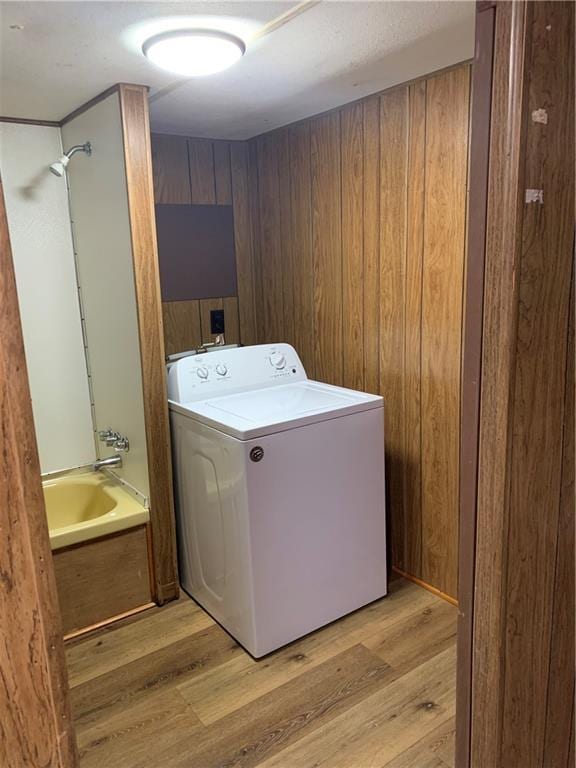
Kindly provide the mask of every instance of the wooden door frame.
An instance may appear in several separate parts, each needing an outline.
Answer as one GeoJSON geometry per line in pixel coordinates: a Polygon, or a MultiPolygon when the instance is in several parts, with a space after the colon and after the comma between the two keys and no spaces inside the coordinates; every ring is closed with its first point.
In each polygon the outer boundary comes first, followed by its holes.
{"type": "Polygon", "coordinates": [[[0,466],[0,624],[2,635],[0,650],[0,720],[2,724],[0,744],[0,764],[9,768],[44,765],[60,768],[74,768],[77,764],[77,752],[70,706],[61,621],[43,495],[17,294],[2,185],[0,179],[0,382],[0,436],[3,454],[0,466]]]}
{"type": "MultiPolygon", "coordinates": [[[[456,765],[460,768],[501,764],[501,741],[520,743],[519,722],[508,722],[504,714],[505,702],[513,696],[506,688],[511,660],[518,666],[518,658],[506,657],[506,639],[514,633],[508,613],[509,558],[519,557],[513,540],[509,542],[509,527],[520,511],[511,504],[512,473],[521,466],[526,478],[529,461],[534,461],[537,450],[511,464],[518,413],[529,410],[531,405],[518,402],[516,386],[517,361],[521,344],[518,333],[522,317],[520,298],[524,252],[525,187],[537,184],[542,172],[525,174],[528,159],[526,142],[531,120],[529,103],[532,61],[549,80],[540,82],[541,106],[551,105],[551,120],[559,113],[562,90],[555,90],[545,98],[542,91],[556,74],[551,68],[554,59],[545,44],[532,50],[535,7],[529,0],[477,2],[476,47],[473,99],[465,337],[462,380],[459,607],[457,693],[456,765]]],[[[548,199],[548,216],[562,216],[561,195],[548,199]]],[[[561,145],[551,144],[546,160],[562,166],[561,145]]],[[[560,27],[571,17],[561,12],[546,30],[560,27]]],[[[515,689],[514,693],[526,704],[526,692],[515,689]]],[[[563,256],[564,270],[568,252],[558,250],[563,256]]],[[[540,691],[531,691],[531,699],[536,699],[540,691]]],[[[561,278],[569,283],[570,276],[562,273],[561,278]]],[[[529,678],[534,670],[526,669],[529,678]]]]}
{"type": "MultiPolygon", "coordinates": [[[[477,7],[477,30],[473,93],[469,232],[466,281],[466,304],[462,377],[458,659],[457,663],[456,766],[466,768],[471,765],[472,694],[486,703],[485,719],[488,738],[495,732],[501,713],[498,698],[487,695],[491,688],[500,689],[503,657],[497,646],[503,630],[501,603],[506,556],[506,503],[510,481],[504,470],[509,458],[510,411],[514,368],[513,361],[518,299],[515,275],[518,267],[523,184],[521,154],[523,150],[524,69],[527,2],[511,2],[478,2],[477,7]],[[482,627],[473,617],[480,603],[495,606],[482,627]],[[479,518],[483,524],[484,552],[477,552],[476,532],[479,518]]],[[[71,723],[61,629],[40,480],[17,299],[3,201],[0,201],[0,373],[4,373],[3,404],[0,416],[4,439],[10,448],[3,469],[1,521],[10,527],[11,558],[0,548],[9,566],[0,570],[0,586],[8,585],[8,601],[0,601],[0,620],[10,611],[6,644],[11,658],[0,656],[0,664],[19,670],[18,685],[29,685],[38,722],[15,692],[10,703],[21,719],[14,724],[15,745],[21,750],[46,749],[58,768],[69,768],[78,765],[71,723]],[[28,639],[37,652],[38,665],[29,664],[29,645],[21,639],[28,639]],[[12,632],[16,605],[21,613],[17,632],[12,632]],[[17,579],[17,568],[24,569],[26,578],[17,579]]],[[[149,228],[143,232],[143,252],[156,255],[149,228]]],[[[149,365],[159,365],[160,350],[156,348],[149,365]]],[[[144,168],[145,187],[151,182],[149,167],[144,168]]],[[[149,145],[144,142],[139,151],[149,154],[149,145]]],[[[133,219],[134,231],[143,223],[133,219]]]]}
{"type": "MultiPolygon", "coordinates": [[[[46,652],[46,664],[52,664],[53,675],[57,682],[56,691],[58,695],[50,699],[48,706],[52,711],[51,722],[41,724],[36,731],[39,737],[59,745],[58,761],[52,763],[60,768],[70,768],[77,765],[73,728],[70,724],[70,716],[62,635],[44,507],[41,492],[40,469],[36,452],[31,409],[21,336],[20,320],[15,285],[13,280],[4,290],[11,290],[11,301],[3,304],[3,312],[0,316],[0,354],[7,337],[3,332],[5,322],[19,333],[22,384],[19,390],[10,392],[11,396],[19,399],[19,409],[25,412],[28,425],[27,433],[33,446],[35,460],[27,464],[28,478],[24,487],[20,489],[23,499],[25,494],[32,493],[34,503],[21,504],[17,512],[18,519],[25,521],[33,515],[36,522],[30,534],[29,550],[46,552],[41,567],[45,593],[39,600],[44,607],[47,630],[50,637],[51,655],[46,652]],[[63,722],[66,727],[59,731],[54,725],[63,722]]],[[[157,263],[150,268],[150,258],[156,256],[154,237],[151,181],[149,140],[133,139],[130,113],[136,110],[141,114],[146,108],[146,89],[141,86],[117,85],[65,118],[66,122],[117,90],[121,98],[124,136],[130,150],[126,158],[127,175],[137,172],[140,186],[134,184],[135,193],[130,199],[132,235],[138,238],[135,269],[140,270],[145,292],[147,280],[154,287],[157,283],[157,263]],[[152,228],[143,221],[142,209],[149,211],[152,222],[152,228]]],[[[459,734],[469,734],[469,691],[466,687],[470,680],[466,664],[466,634],[472,630],[468,611],[462,611],[459,632],[458,689],[459,693],[459,734]]],[[[468,575],[461,579],[459,595],[462,606],[471,606],[473,572],[460,557],[460,569],[468,575]]],[[[158,323],[160,331],[162,326],[159,312],[153,295],[151,305],[139,304],[139,315],[141,339],[145,332],[147,319],[158,323]]],[[[146,366],[148,371],[163,372],[162,343],[155,339],[146,366]]],[[[26,647],[24,643],[15,650],[14,660],[19,655],[23,665],[29,664],[26,647]]],[[[480,317],[477,312],[468,319],[467,343],[478,329],[471,321],[480,317]]],[[[478,282],[472,279],[481,263],[475,260],[475,269],[468,269],[468,282],[477,286],[478,282]]],[[[171,569],[174,549],[173,541],[167,540],[167,557],[171,569]]],[[[474,354],[470,366],[466,354],[464,370],[474,369],[474,354]]],[[[46,690],[37,691],[38,695],[50,696],[52,688],[48,685],[46,690]]],[[[4,229],[3,235],[7,242],[7,234],[5,215],[0,224],[4,229]]],[[[474,540],[473,529],[467,528],[468,543],[474,540]]],[[[475,476],[473,457],[468,471],[471,477],[475,476]]],[[[161,385],[154,393],[155,402],[162,395],[161,385]]],[[[165,506],[167,515],[172,516],[171,506],[165,506]]],[[[170,593],[174,585],[164,581],[170,593]]],[[[27,734],[23,732],[21,740],[25,744],[27,734]]],[[[467,743],[467,738],[459,738],[462,745],[467,743]]],[[[8,273],[4,271],[0,278],[5,278],[8,273]]],[[[467,755],[461,765],[467,764],[467,755]]]]}
{"type": "MultiPolygon", "coordinates": [[[[482,680],[477,673],[478,657],[477,627],[474,622],[477,605],[478,566],[487,561],[478,558],[477,545],[479,494],[483,493],[485,509],[491,509],[491,519],[487,522],[492,528],[493,566],[490,574],[482,573],[483,593],[491,592],[494,606],[499,606],[505,565],[505,501],[508,491],[506,468],[509,451],[508,422],[513,370],[513,342],[516,327],[517,285],[515,278],[520,252],[520,230],[523,201],[521,197],[521,172],[524,59],[526,0],[514,1],[479,0],[477,4],[470,165],[469,226],[462,384],[459,575],[459,608],[456,727],[456,765],[460,768],[471,766],[473,691],[484,685],[488,702],[488,687],[499,687],[500,666],[483,659],[489,671],[482,680]]],[[[497,612],[491,617],[493,637],[501,631],[496,627],[504,618],[497,612]]],[[[499,717],[498,712],[486,709],[486,718],[499,717]]],[[[486,638],[486,650],[494,650],[486,638]]]]}
{"type": "Polygon", "coordinates": [[[472,73],[471,141],[469,169],[468,222],[462,373],[462,404],[460,428],[460,487],[458,595],[458,607],[456,706],[457,718],[455,754],[457,767],[462,768],[468,767],[470,756],[474,587],[475,569],[477,482],[480,423],[480,409],[486,229],[488,198],[488,184],[496,6],[496,2],[477,2],[474,63],[472,73]]]}
{"type": "MultiPolygon", "coordinates": [[[[152,200],[149,138],[143,140],[140,134],[134,137],[132,116],[135,109],[141,117],[146,110],[147,91],[146,87],[118,84],[65,117],[60,125],[72,119],[104,98],[117,91],[121,100],[124,136],[129,150],[126,159],[127,177],[136,172],[138,180],[133,182],[133,194],[129,196],[132,236],[137,239],[135,250],[135,267],[137,284],[145,295],[147,284],[157,285],[157,258],[152,267],[150,259],[156,257],[156,252],[152,200]],[[149,210],[152,224],[146,224],[141,210],[149,210]]],[[[58,690],[59,698],[51,700],[53,723],[64,722],[68,725],[63,733],[55,731],[61,745],[61,753],[53,764],[61,768],[74,768],[77,764],[73,727],[70,722],[64,651],[50,550],[41,491],[39,462],[36,455],[36,462],[28,466],[31,488],[35,488],[35,509],[28,504],[19,509],[18,515],[22,520],[33,513],[38,522],[33,530],[35,551],[43,549],[48,553],[44,558],[42,570],[49,594],[42,599],[45,609],[49,606],[47,619],[51,641],[52,656],[47,658],[54,666],[54,674],[59,681],[58,690]]],[[[470,731],[469,712],[470,691],[466,687],[470,680],[467,664],[466,648],[470,647],[468,636],[471,631],[470,612],[461,608],[459,631],[458,690],[458,743],[464,746],[470,731]]],[[[155,403],[163,393],[162,384],[155,380],[160,370],[163,374],[163,354],[162,341],[154,338],[149,357],[143,364],[152,376],[155,403]]],[[[161,332],[162,324],[156,300],[153,295],[150,302],[138,302],[141,340],[149,331],[146,324],[153,320],[161,332]]],[[[174,567],[174,543],[169,536],[160,547],[167,546],[168,577],[157,582],[158,596],[161,600],[171,596],[177,585],[168,578],[174,567]]],[[[471,608],[473,571],[460,556],[460,570],[467,575],[461,579],[459,594],[461,605],[471,608]]],[[[0,320],[11,323],[21,335],[19,313],[14,283],[12,302],[5,304],[0,320]]],[[[27,409],[30,439],[35,444],[32,416],[24,364],[22,368],[26,389],[19,390],[20,408],[27,409]]],[[[482,325],[473,325],[482,316],[477,313],[469,315],[466,337],[467,344],[482,325]]],[[[476,258],[473,269],[468,269],[468,283],[477,286],[478,269],[484,264],[476,258]]],[[[464,371],[474,370],[474,353],[470,357],[465,353],[464,371]]],[[[474,393],[472,383],[465,384],[463,393],[478,398],[478,392],[474,393]]],[[[474,454],[469,457],[469,477],[475,477],[474,454]]],[[[466,533],[468,544],[474,540],[474,529],[463,527],[466,533]]],[[[15,650],[22,655],[22,663],[27,664],[28,659],[23,646],[15,650]]],[[[165,504],[166,520],[173,514],[171,505],[165,504]]],[[[39,734],[51,734],[45,723],[38,730],[39,734]]],[[[154,422],[153,411],[147,417],[147,427],[154,422]]],[[[463,754],[461,766],[468,764],[468,756],[463,754]]],[[[166,499],[166,487],[162,487],[162,497],[166,499]]],[[[473,410],[469,415],[474,419],[478,414],[473,410]]],[[[158,444],[151,443],[153,451],[158,448],[158,444]]],[[[162,458],[163,470],[168,466],[162,458]]],[[[472,520],[470,507],[468,518],[472,520]]],[[[480,254],[476,248],[471,252],[480,254]]]]}

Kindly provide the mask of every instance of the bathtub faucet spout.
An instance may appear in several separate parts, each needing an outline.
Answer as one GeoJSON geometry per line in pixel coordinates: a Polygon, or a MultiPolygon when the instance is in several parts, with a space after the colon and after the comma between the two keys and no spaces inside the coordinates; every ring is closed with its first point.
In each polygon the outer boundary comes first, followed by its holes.
{"type": "Polygon", "coordinates": [[[98,471],[105,468],[122,468],[122,455],[115,455],[110,457],[96,460],[92,466],[93,471],[98,471]]]}

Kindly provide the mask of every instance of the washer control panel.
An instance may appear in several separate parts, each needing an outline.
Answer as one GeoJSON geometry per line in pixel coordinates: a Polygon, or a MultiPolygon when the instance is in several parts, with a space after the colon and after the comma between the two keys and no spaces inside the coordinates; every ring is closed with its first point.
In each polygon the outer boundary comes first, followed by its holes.
{"type": "Polygon", "coordinates": [[[281,370],[285,369],[286,365],[286,355],[282,352],[273,352],[270,356],[269,360],[271,365],[277,370],[281,370]]]}
{"type": "Polygon", "coordinates": [[[303,366],[294,348],[287,344],[279,343],[212,351],[179,359],[168,368],[168,396],[170,400],[180,403],[184,403],[257,388],[284,384],[308,379],[303,366]]]}

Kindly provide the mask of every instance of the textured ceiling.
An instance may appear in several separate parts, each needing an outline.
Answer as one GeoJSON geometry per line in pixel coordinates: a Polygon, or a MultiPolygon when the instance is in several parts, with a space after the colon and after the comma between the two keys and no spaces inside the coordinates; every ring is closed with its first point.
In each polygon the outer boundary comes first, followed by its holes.
{"type": "Polygon", "coordinates": [[[259,38],[254,36],[262,26],[298,4],[287,2],[88,2],[4,2],[0,3],[0,115],[56,120],[118,81],[150,85],[152,130],[218,138],[243,139],[472,57],[474,35],[474,2],[390,2],[382,0],[376,2],[324,0],[271,33],[259,38]],[[192,21],[201,26],[215,25],[243,36],[247,43],[246,56],[230,70],[205,78],[190,79],[172,88],[178,78],[153,66],[139,53],[143,39],[157,31],[192,21]]]}

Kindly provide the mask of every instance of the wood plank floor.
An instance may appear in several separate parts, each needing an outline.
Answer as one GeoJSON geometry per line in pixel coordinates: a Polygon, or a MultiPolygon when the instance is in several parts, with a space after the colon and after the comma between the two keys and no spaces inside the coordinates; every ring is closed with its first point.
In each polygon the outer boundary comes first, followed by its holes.
{"type": "Polygon", "coordinates": [[[453,761],[455,698],[455,649],[457,609],[412,583],[399,579],[392,582],[389,596],[256,662],[188,597],[72,641],[67,646],[68,667],[82,768],[388,768],[451,768],[453,761]]]}

